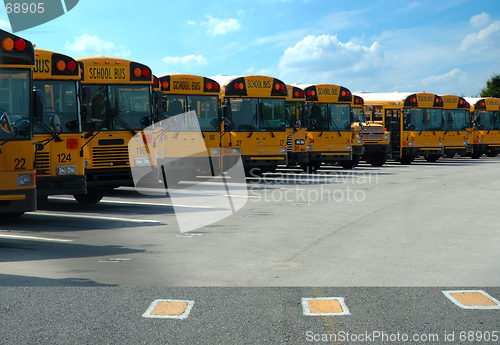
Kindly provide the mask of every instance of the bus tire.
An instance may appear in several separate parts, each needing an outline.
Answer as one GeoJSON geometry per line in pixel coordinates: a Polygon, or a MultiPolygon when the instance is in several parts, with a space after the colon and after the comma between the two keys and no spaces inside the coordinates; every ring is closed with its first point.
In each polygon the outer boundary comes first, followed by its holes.
{"type": "Polygon", "coordinates": [[[427,155],[425,158],[427,162],[438,162],[436,161],[440,158],[439,157],[438,155],[427,155]]]}
{"type": "Polygon", "coordinates": [[[82,204],[89,204],[87,205],[93,204],[97,204],[102,199],[104,195],[104,191],[89,190],[88,189],[87,194],[81,194],[73,195],[76,201],[82,204]]]}
{"type": "Polygon", "coordinates": [[[387,154],[385,153],[378,153],[373,156],[369,163],[373,166],[376,167],[380,167],[384,165],[386,161],[387,157],[387,154]]]}
{"type": "Polygon", "coordinates": [[[319,170],[320,166],[321,166],[321,162],[314,162],[306,164],[301,164],[300,167],[307,173],[313,173],[319,170]]]}
{"type": "Polygon", "coordinates": [[[473,151],[471,155],[471,158],[474,159],[478,159],[482,157],[482,152],[473,151]]]}
{"type": "Polygon", "coordinates": [[[410,165],[413,161],[414,160],[413,157],[401,157],[400,162],[403,165],[410,165]]]}

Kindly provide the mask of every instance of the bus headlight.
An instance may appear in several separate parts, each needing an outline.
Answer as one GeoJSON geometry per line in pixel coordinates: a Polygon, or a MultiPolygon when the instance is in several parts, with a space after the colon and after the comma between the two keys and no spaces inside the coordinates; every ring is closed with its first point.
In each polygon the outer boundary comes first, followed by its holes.
{"type": "Polygon", "coordinates": [[[414,146],[415,144],[415,142],[410,142],[409,141],[408,146],[414,146]]]}
{"type": "Polygon", "coordinates": [[[362,140],[361,139],[357,139],[357,144],[362,144],[362,140]]]}
{"type": "Polygon", "coordinates": [[[18,174],[17,177],[17,186],[29,186],[33,185],[33,175],[31,174],[18,174]]]}
{"type": "Polygon", "coordinates": [[[467,141],[463,141],[463,145],[467,145],[467,141]]]}
{"type": "Polygon", "coordinates": [[[232,154],[241,154],[241,148],[232,148],[231,151],[232,154]]]}
{"type": "Polygon", "coordinates": [[[149,166],[151,165],[150,158],[148,157],[137,157],[134,159],[135,165],[136,166],[149,166]]]}
{"type": "Polygon", "coordinates": [[[76,175],[77,171],[77,166],[75,165],[64,165],[62,166],[57,166],[57,175],[76,175]]]}
{"type": "Polygon", "coordinates": [[[212,148],[211,150],[211,154],[212,156],[216,156],[220,155],[219,150],[220,149],[212,148]]]}
{"type": "Polygon", "coordinates": [[[351,150],[351,145],[346,145],[346,150],[351,150]]]}
{"type": "Polygon", "coordinates": [[[442,146],[444,144],[441,142],[439,142],[439,146],[442,146]]]}
{"type": "Polygon", "coordinates": [[[314,150],[314,146],[312,145],[308,145],[307,148],[307,150],[314,150]]]}
{"type": "Polygon", "coordinates": [[[88,161],[86,158],[84,161],[84,168],[87,169],[88,167],[88,161]]]}
{"type": "Polygon", "coordinates": [[[280,153],[286,153],[286,146],[285,148],[283,147],[280,148],[280,153]]]}
{"type": "Polygon", "coordinates": [[[389,140],[389,135],[385,134],[387,135],[384,135],[384,140],[389,140]]]}
{"type": "Polygon", "coordinates": [[[295,145],[303,145],[305,144],[305,140],[303,139],[296,139],[295,141],[295,145]]]}

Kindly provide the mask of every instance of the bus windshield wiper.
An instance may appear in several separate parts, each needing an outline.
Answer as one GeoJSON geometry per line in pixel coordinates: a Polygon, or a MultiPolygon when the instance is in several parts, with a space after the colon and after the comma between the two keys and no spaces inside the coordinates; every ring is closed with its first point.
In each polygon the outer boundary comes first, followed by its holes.
{"type": "Polygon", "coordinates": [[[331,117],[330,115],[329,117],[329,121],[332,123],[336,130],[339,136],[340,137],[341,137],[341,133],[338,127],[335,122],[331,117]]]}
{"type": "Polygon", "coordinates": [[[137,134],[122,118],[118,115],[119,113],[118,111],[114,111],[112,115],[113,117],[118,123],[120,125],[127,130],[130,131],[133,136],[134,136],[137,134]]]}
{"type": "Polygon", "coordinates": [[[251,123],[250,124],[251,129],[250,134],[246,137],[249,138],[253,135],[254,130],[255,132],[255,127],[253,126],[254,122],[256,127],[257,125],[258,108],[258,105],[256,105],[256,112],[253,118],[251,123]]]}
{"type": "Polygon", "coordinates": [[[270,132],[273,138],[275,137],[275,136],[267,119],[264,118],[262,112],[260,111],[260,107],[257,106],[259,105],[256,105],[257,111],[258,114],[260,119],[266,122],[266,123],[270,130],[270,132]]]}
{"type": "Polygon", "coordinates": [[[43,134],[48,134],[52,135],[52,138],[46,139],[39,142],[40,143],[44,146],[46,145],[53,140],[55,140],[55,142],[60,142],[64,141],[60,138],[59,133],[57,133],[46,125],[43,121],[38,121],[35,125],[45,133],[43,134]]]}

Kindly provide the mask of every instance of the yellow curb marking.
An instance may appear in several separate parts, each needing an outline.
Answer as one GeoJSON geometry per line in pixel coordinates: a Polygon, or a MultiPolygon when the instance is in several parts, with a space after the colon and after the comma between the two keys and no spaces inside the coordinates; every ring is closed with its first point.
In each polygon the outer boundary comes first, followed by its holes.
{"type": "Polygon", "coordinates": [[[464,309],[500,309],[500,301],[499,301],[482,290],[453,290],[451,291],[441,291],[445,296],[458,306],[464,309]]]}

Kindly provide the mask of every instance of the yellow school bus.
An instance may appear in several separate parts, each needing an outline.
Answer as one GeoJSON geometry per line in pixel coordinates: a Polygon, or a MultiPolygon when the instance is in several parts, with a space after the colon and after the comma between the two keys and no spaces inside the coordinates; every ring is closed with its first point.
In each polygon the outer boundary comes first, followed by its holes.
{"type": "Polygon", "coordinates": [[[40,92],[33,91],[32,83],[35,60],[34,48],[32,43],[0,29],[0,40],[1,44],[0,53],[0,210],[1,218],[19,216],[28,211],[36,211],[35,143],[33,139],[33,125],[43,114],[42,96],[40,92]]]}
{"type": "Polygon", "coordinates": [[[474,128],[471,141],[473,146],[471,156],[476,159],[481,157],[484,154],[489,157],[495,157],[500,151],[500,98],[465,98],[471,104],[471,114],[474,121],[474,128]]]}
{"type": "Polygon", "coordinates": [[[472,126],[470,114],[470,104],[462,97],[454,95],[441,95],[443,102],[443,119],[445,131],[443,140],[444,156],[448,158],[452,158],[457,154],[464,157],[472,153],[472,146],[470,143],[470,136],[472,132],[472,126]]]}
{"type": "Polygon", "coordinates": [[[304,89],[308,105],[308,109],[306,113],[307,129],[307,149],[309,157],[308,170],[312,172],[318,170],[322,163],[327,164],[333,164],[338,163],[343,167],[347,169],[355,167],[359,158],[353,157],[352,146],[352,133],[351,129],[352,117],[351,111],[352,97],[352,93],[346,88],[338,85],[328,84],[318,84],[309,86],[304,89]]]}
{"type": "Polygon", "coordinates": [[[63,194],[86,194],[86,186],[84,164],[84,158],[79,154],[83,144],[83,137],[81,124],[79,90],[80,70],[77,61],[68,56],[41,49],[35,49],[36,63],[33,76],[33,82],[34,88],[40,90],[44,95],[45,116],[42,121],[36,123],[34,130],[34,138],[41,148],[36,153],[36,160],[37,196],[44,201],[48,195],[63,194]],[[58,119],[61,125],[54,129],[54,118],[58,119]]]}
{"type": "Polygon", "coordinates": [[[118,58],[101,56],[97,57],[76,58],[82,70],[81,82],[83,86],[84,104],[82,111],[84,142],[81,151],[85,159],[85,172],[87,183],[87,194],[73,195],[79,203],[98,203],[107,191],[120,186],[134,186],[131,167],[144,167],[155,166],[150,157],[157,157],[151,152],[153,137],[151,133],[141,135],[143,129],[154,124],[152,84],[153,80],[151,69],[147,66],[136,62],[118,58]],[[130,151],[132,159],[129,160],[129,141],[139,134],[133,142],[138,142],[130,151]]]}
{"type": "Polygon", "coordinates": [[[380,167],[386,162],[386,159],[391,157],[390,146],[390,134],[384,129],[383,124],[372,121],[365,116],[364,107],[365,109],[364,100],[361,96],[353,95],[353,100],[352,109],[354,116],[352,128],[359,131],[363,147],[363,152],[360,158],[373,166],[380,167]]]}
{"type": "Polygon", "coordinates": [[[434,162],[443,155],[443,139],[444,135],[442,111],[443,103],[441,96],[429,93],[363,93],[365,105],[370,107],[372,118],[380,119],[390,133],[391,150],[393,159],[404,164],[411,164],[416,157],[423,156],[427,161],[434,162]]]}
{"type": "Polygon", "coordinates": [[[221,86],[220,97],[223,107],[223,116],[228,120],[223,121],[223,132],[221,136],[221,143],[223,158],[223,169],[225,170],[234,165],[241,155],[243,165],[248,176],[256,176],[262,173],[275,171],[278,165],[287,165],[285,104],[287,95],[287,87],[281,80],[268,76],[253,75],[238,77],[213,77],[221,86]]]}
{"type": "Polygon", "coordinates": [[[294,167],[298,166],[303,167],[308,165],[307,141],[307,134],[305,116],[305,94],[302,89],[291,85],[287,85],[288,94],[286,100],[286,125],[287,147],[287,165],[290,167],[294,167]]]}
{"type": "Polygon", "coordinates": [[[186,74],[172,74],[159,77],[160,88],[164,95],[162,104],[163,116],[168,121],[161,121],[171,123],[172,117],[191,111],[195,111],[195,123],[190,124],[188,118],[182,118],[181,123],[175,122],[179,126],[180,130],[164,126],[162,135],[164,164],[159,164],[165,169],[174,169],[181,173],[180,178],[194,178],[199,175],[217,176],[221,170],[220,153],[221,146],[220,135],[220,123],[218,119],[219,99],[220,86],[215,80],[201,76],[186,74]]]}

